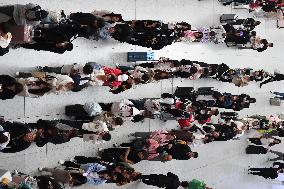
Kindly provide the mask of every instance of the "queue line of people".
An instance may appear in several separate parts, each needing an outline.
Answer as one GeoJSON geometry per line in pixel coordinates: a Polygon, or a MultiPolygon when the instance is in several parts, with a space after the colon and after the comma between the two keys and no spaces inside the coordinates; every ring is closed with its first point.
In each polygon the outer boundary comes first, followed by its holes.
{"type": "Polygon", "coordinates": [[[250,68],[246,68],[242,69],[238,68],[233,69],[223,63],[221,64],[209,64],[202,62],[187,60],[171,60],[167,58],[160,58],[158,61],[146,62],[135,65],[125,66],[117,65],[115,68],[104,66],[94,62],[89,62],[84,65],[78,64],[65,65],[57,67],[39,66],[29,73],[17,72],[14,77],[3,75],[0,76],[0,99],[4,100],[14,98],[15,95],[30,97],[39,97],[49,93],[58,94],[62,94],[69,91],[78,92],[87,87],[94,86],[108,86],[113,94],[117,94],[132,88],[136,85],[145,84],[166,79],[180,78],[194,80],[201,78],[215,79],[219,81],[232,83],[239,87],[246,86],[252,81],[261,82],[260,87],[271,82],[284,80],[283,74],[279,73],[271,74],[263,70],[254,70],[250,68]]]}
{"type": "Polygon", "coordinates": [[[26,5],[11,5],[0,7],[0,14],[1,55],[5,54],[9,51],[9,47],[17,48],[21,47],[29,49],[48,51],[61,54],[67,51],[71,51],[73,47],[72,41],[78,37],[83,37],[88,39],[103,40],[111,38],[119,41],[150,48],[154,50],[158,50],[175,42],[185,41],[196,42],[202,42],[227,43],[231,42],[239,44],[251,43],[251,49],[261,52],[267,49],[267,47],[273,47],[272,43],[268,43],[267,40],[256,36],[255,31],[252,31],[252,27],[246,27],[252,24],[255,26],[261,23],[250,18],[245,20],[245,22],[240,22],[244,19],[240,19],[235,22],[234,27],[238,24],[238,28],[228,30],[228,24],[225,26],[222,25],[209,27],[195,28],[185,22],[167,23],[157,20],[134,20],[124,21],[121,15],[105,11],[94,11],[91,13],[86,13],[78,12],[67,15],[62,11],[60,14],[44,10],[39,6],[30,3],[26,5]],[[23,30],[22,37],[17,36],[17,30],[23,30]]]}

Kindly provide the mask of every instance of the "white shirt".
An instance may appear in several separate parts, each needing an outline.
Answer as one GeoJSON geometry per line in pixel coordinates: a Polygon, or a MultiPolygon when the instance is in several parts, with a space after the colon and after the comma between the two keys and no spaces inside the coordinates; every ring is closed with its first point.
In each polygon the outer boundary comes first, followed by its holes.
{"type": "Polygon", "coordinates": [[[98,121],[95,121],[87,123],[83,123],[82,128],[82,129],[94,132],[98,132],[109,131],[106,123],[102,121],[96,120],[98,121]]]}
{"type": "Polygon", "coordinates": [[[10,37],[7,39],[6,39],[0,35],[0,47],[5,48],[7,48],[11,41],[11,37],[10,37]]]}
{"type": "Polygon", "coordinates": [[[103,139],[102,141],[102,139],[99,135],[95,134],[83,134],[83,141],[86,142],[92,141],[92,143],[97,144],[101,144],[105,142],[103,139]]]}
{"type": "Polygon", "coordinates": [[[153,100],[147,99],[144,104],[145,109],[153,114],[159,114],[160,110],[160,105],[159,100],[153,100]]]}
{"type": "Polygon", "coordinates": [[[0,150],[1,150],[5,149],[8,144],[10,141],[10,134],[8,132],[4,132],[3,134],[8,137],[8,141],[4,143],[0,143],[0,150]]]}
{"type": "Polygon", "coordinates": [[[133,103],[127,99],[124,99],[119,102],[114,102],[112,105],[111,109],[111,113],[115,115],[116,116],[127,117],[131,117],[132,115],[131,111],[130,111],[132,107],[128,106],[131,105],[133,105],[133,103]]]}

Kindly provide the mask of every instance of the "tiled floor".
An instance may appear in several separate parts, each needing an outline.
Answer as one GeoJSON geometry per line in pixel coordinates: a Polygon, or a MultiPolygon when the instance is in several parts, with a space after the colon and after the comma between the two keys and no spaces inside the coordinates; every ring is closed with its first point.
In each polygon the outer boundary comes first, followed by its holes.
{"type": "MultiPolygon", "coordinates": [[[[179,175],[182,181],[194,178],[202,179],[215,189],[256,189],[284,188],[278,183],[253,176],[248,176],[245,170],[249,166],[268,166],[267,155],[253,156],[244,155],[245,140],[238,141],[217,142],[195,149],[201,154],[198,159],[187,161],[175,161],[164,163],[145,161],[134,166],[143,173],[164,173],[171,171],[179,175]]],[[[245,10],[233,10],[228,6],[224,7],[215,0],[88,0],[81,1],[77,0],[1,0],[0,5],[31,2],[36,3],[47,9],[57,11],[64,9],[66,13],[78,11],[86,12],[94,10],[110,10],[121,13],[125,19],[157,19],[165,21],[186,21],[195,26],[207,26],[219,24],[219,16],[223,13],[236,13],[242,18],[250,16],[245,10]]],[[[275,44],[274,48],[262,53],[249,50],[239,50],[226,48],[224,44],[217,45],[209,44],[195,44],[177,43],[155,52],[156,58],[163,56],[175,59],[187,59],[203,61],[210,63],[225,63],[233,67],[249,67],[273,71],[277,69],[284,72],[284,55],[283,51],[284,39],[284,30],[276,29],[276,21],[261,18],[262,24],[257,28],[257,32],[275,44]]],[[[28,122],[42,118],[54,119],[63,117],[63,111],[65,105],[95,100],[108,102],[118,100],[125,97],[134,99],[150,97],[158,97],[163,92],[168,92],[172,91],[171,81],[164,81],[141,86],[118,95],[111,95],[106,88],[98,87],[90,88],[79,93],[72,93],[60,96],[50,95],[35,99],[18,97],[14,99],[0,102],[0,116],[4,116],[8,119],[28,122]]],[[[11,74],[21,70],[27,70],[32,67],[40,65],[53,65],[70,64],[75,62],[82,63],[93,61],[106,65],[114,66],[115,63],[126,64],[126,51],[149,51],[144,48],[127,44],[121,44],[115,41],[99,42],[79,39],[75,41],[76,46],[74,50],[61,55],[47,52],[39,52],[21,49],[13,50],[8,54],[0,58],[0,74],[7,73],[11,74]]],[[[113,141],[102,146],[97,146],[77,140],[73,140],[69,143],[57,146],[50,144],[42,148],[32,147],[23,152],[14,154],[0,154],[0,168],[17,169],[23,172],[32,173],[40,166],[55,166],[59,159],[68,159],[75,155],[94,155],[98,147],[110,146],[114,143],[124,141],[128,134],[137,131],[144,131],[176,127],[176,123],[169,121],[165,123],[157,120],[147,120],[143,123],[134,124],[129,123],[114,132],[113,141]]],[[[214,86],[220,90],[239,94],[246,93],[257,98],[257,103],[250,108],[240,112],[241,116],[256,114],[272,114],[282,112],[282,107],[273,107],[269,105],[270,91],[284,91],[284,82],[279,82],[267,85],[260,89],[257,84],[253,83],[246,87],[238,88],[232,85],[209,80],[187,81],[173,80],[173,86],[192,86],[196,87],[207,86],[214,86]]],[[[134,183],[120,188],[143,188],[147,189],[152,187],[139,183],[134,183]]],[[[113,185],[108,184],[97,188],[117,188],[113,185]]],[[[284,150],[283,144],[272,148],[284,150]]],[[[93,188],[91,185],[84,188],[93,188]]]]}

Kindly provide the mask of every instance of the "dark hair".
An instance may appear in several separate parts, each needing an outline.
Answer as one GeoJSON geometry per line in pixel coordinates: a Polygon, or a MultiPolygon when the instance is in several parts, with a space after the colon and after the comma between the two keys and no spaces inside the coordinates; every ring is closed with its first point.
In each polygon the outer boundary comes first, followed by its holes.
{"type": "Polygon", "coordinates": [[[79,173],[70,173],[71,176],[73,181],[72,182],[73,186],[79,186],[83,184],[87,183],[87,178],[81,174],[79,173]]]}
{"type": "Polygon", "coordinates": [[[256,32],[255,31],[251,31],[251,36],[256,36],[256,32]]]}
{"type": "Polygon", "coordinates": [[[110,16],[111,17],[118,17],[119,18],[118,22],[119,22],[123,21],[122,16],[121,14],[116,14],[112,12],[113,13],[102,15],[102,17],[110,16]]]}
{"type": "Polygon", "coordinates": [[[106,141],[110,141],[111,139],[111,134],[107,132],[108,133],[103,134],[102,136],[102,140],[106,141]]]}
{"type": "Polygon", "coordinates": [[[254,98],[249,98],[249,103],[255,103],[256,101],[256,99],[254,98]]]}
{"type": "Polygon", "coordinates": [[[257,25],[262,24],[260,23],[262,22],[258,21],[253,22],[256,24],[254,25],[257,25]]]}
{"type": "Polygon", "coordinates": [[[116,81],[116,79],[115,75],[110,75],[109,79],[108,77],[108,82],[112,82],[116,81]]]}
{"type": "Polygon", "coordinates": [[[187,188],[189,185],[190,184],[186,181],[182,181],[181,184],[182,187],[187,188]]]}
{"type": "Polygon", "coordinates": [[[139,114],[134,116],[133,117],[131,121],[134,122],[139,122],[145,119],[146,118],[142,115],[139,114]]]}
{"type": "Polygon", "coordinates": [[[195,39],[199,40],[202,39],[203,35],[203,33],[201,32],[195,32],[201,35],[197,38],[195,39]]]}
{"type": "Polygon", "coordinates": [[[96,173],[101,174],[106,174],[110,176],[111,177],[113,177],[113,171],[109,170],[103,170],[96,173]]]}
{"type": "Polygon", "coordinates": [[[150,77],[149,74],[145,73],[146,74],[143,74],[141,78],[145,84],[148,80],[149,82],[150,77]]]}
{"type": "Polygon", "coordinates": [[[115,125],[123,125],[124,122],[122,118],[120,117],[115,117],[114,120],[115,125]]]}
{"type": "Polygon", "coordinates": [[[41,20],[45,18],[46,18],[49,13],[47,11],[43,10],[40,10],[35,12],[35,17],[37,17],[33,20],[41,20]]]}
{"type": "Polygon", "coordinates": [[[147,159],[148,155],[148,154],[146,150],[142,150],[137,153],[142,153],[142,154],[144,158],[145,159],[147,159]]]}
{"type": "Polygon", "coordinates": [[[5,133],[0,133],[0,143],[4,143],[8,142],[9,138],[5,135],[3,134],[5,133]]]}
{"type": "Polygon", "coordinates": [[[206,135],[207,139],[203,142],[206,144],[214,141],[214,137],[210,135],[206,135]]]}
{"type": "Polygon", "coordinates": [[[68,42],[65,47],[64,49],[68,51],[72,51],[73,49],[73,44],[70,42],[68,42]]]}
{"type": "Polygon", "coordinates": [[[15,94],[17,94],[23,91],[24,88],[23,85],[17,82],[15,84],[14,82],[15,90],[15,94]]]}
{"type": "Polygon", "coordinates": [[[89,74],[93,73],[93,67],[90,65],[85,65],[83,68],[83,73],[85,74],[89,74]]]}
{"type": "Polygon", "coordinates": [[[209,69],[207,68],[203,68],[204,71],[203,72],[202,77],[206,77],[209,76],[209,69]]]}
{"type": "Polygon", "coordinates": [[[102,19],[98,19],[96,22],[97,29],[98,28],[103,28],[106,24],[104,20],[102,19]]]}
{"type": "Polygon", "coordinates": [[[198,70],[197,67],[193,66],[190,68],[190,74],[194,74],[197,73],[198,70]]]}

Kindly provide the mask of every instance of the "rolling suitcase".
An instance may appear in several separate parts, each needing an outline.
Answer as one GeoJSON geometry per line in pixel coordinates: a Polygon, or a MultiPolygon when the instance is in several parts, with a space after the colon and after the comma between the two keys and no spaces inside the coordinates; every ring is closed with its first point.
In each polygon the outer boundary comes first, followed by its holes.
{"type": "Polygon", "coordinates": [[[281,99],[276,97],[274,98],[270,98],[270,105],[275,106],[280,106],[281,104],[281,99]]]}
{"type": "Polygon", "coordinates": [[[154,52],[128,52],[127,55],[127,62],[145,61],[153,61],[154,59],[154,52]]]}
{"type": "Polygon", "coordinates": [[[192,87],[177,87],[174,93],[174,96],[181,98],[185,98],[191,96],[194,88],[192,87]]]}
{"type": "Polygon", "coordinates": [[[220,114],[220,118],[226,121],[232,120],[236,120],[238,117],[238,113],[234,112],[221,112],[220,114]]]}
{"type": "Polygon", "coordinates": [[[208,95],[213,93],[215,91],[211,90],[215,87],[200,87],[199,89],[198,87],[197,94],[202,95],[208,95]]]}
{"type": "Polygon", "coordinates": [[[222,14],[220,17],[220,23],[227,23],[234,22],[235,21],[237,17],[236,18],[236,14],[222,14]]]}
{"type": "Polygon", "coordinates": [[[76,105],[69,105],[65,107],[65,115],[71,117],[75,117],[75,119],[85,119],[83,118],[88,117],[88,113],[85,110],[83,105],[79,104],[74,104],[76,105]]]}

